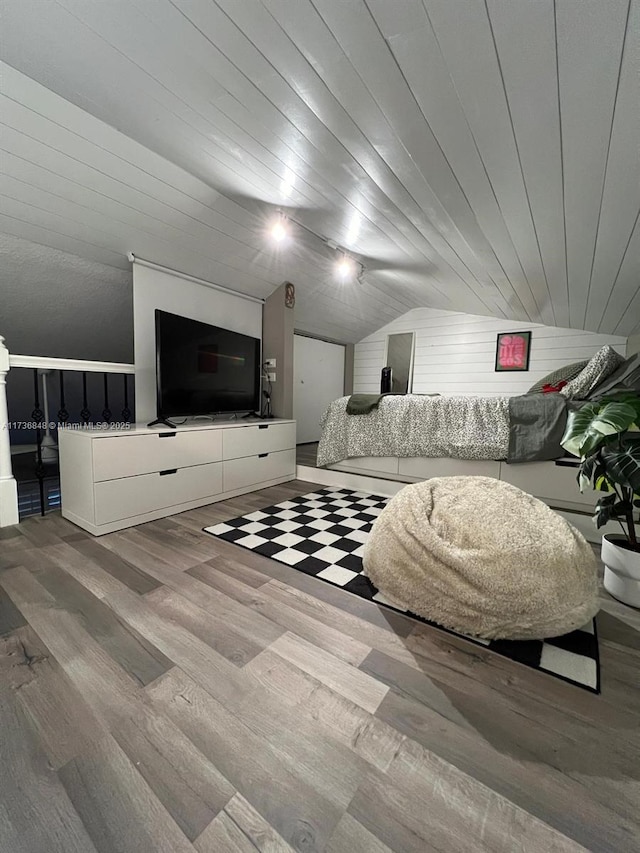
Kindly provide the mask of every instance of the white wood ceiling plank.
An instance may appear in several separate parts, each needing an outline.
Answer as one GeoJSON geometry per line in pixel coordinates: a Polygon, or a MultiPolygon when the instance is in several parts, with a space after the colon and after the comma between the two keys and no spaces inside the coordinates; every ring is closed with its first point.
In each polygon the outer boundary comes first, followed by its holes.
{"type": "Polygon", "coordinates": [[[638,276],[638,265],[640,257],[640,215],[635,222],[633,231],[627,246],[614,282],[603,316],[601,325],[602,329],[611,329],[617,334],[630,335],[640,319],[638,299],[638,290],[640,286],[638,276]]]}
{"type": "MultiPolygon", "coordinates": [[[[378,292],[369,285],[363,285],[353,282],[346,288],[336,289],[334,282],[325,287],[309,287],[307,282],[301,280],[301,284],[296,284],[296,290],[303,300],[312,300],[318,309],[322,309],[325,316],[338,316],[345,325],[358,322],[366,322],[367,318],[375,317],[376,322],[382,325],[391,321],[406,311],[406,306],[402,306],[397,303],[392,307],[380,301],[378,292]]],[[[296,296],[296,310],[300,307],[296,296]]]]}
{"type": "MultiPolygon", "coordinates": [[[[343,55],[335,47],[323,72],[327,86],[314,74],[311,80],[298,66],[283,68],[283,45],[276,39],[277,33],[268,29],[269,20],[264,18],[264,8],[255,0],[246,0],[240,4],[224,0],[218,3],[258,45],[273,66],[282,68],[283,75],[289,74],[289,81],[304,101],[321,119],[342,143],[366,172],[405,213],[406,217],[431,248],[427,257],[441,270],[440,260],[433,250],[466,282],[473,279],[469,269],[429,220],[366,137],[355,125],[348,110],[335,102],[334,93],[340,89],[334,78],[344,73],[348,75],[347,91],[357,87],[362,96],[369,97],[343,55]]],[[[278,14],[278,22],[287,32],[298,50],[305,54],[308,66],[315,66],[304,47],[313,47],[322,39],[324,55],[329,49],[333,39],[307,0],[278,8],[269,1],[269,9],[274,15],[278,14]]],[[[480,310],[487,310],[486,289],[482,289],[482,297],[468,285],[469,291],[465,299],[480,306],[480,310]]]]}
{"type": "MultiPolygon", "coordinates": [[[[96,124],[99,122],[95,122],[94,120],[94,124],[96,124]]],[[[103,128],[105,126],[100,123],[103,128]]],[[[71,105],[66,105],[69,107],[71,107],[71,105]]],[[[51,107],[50,103],[48,106],[51,107]]],[[[51,95],[51,93],[47,93],[50,95],[51,95]]],[[[60,100],[58,99],[57,99],[58,101],[60,100]]],[[[62,102],[63,104],[65,103],[63,102],[62,102]]],[[[81,111],[76,111],[79,112],[81,111]]],[[[112,141],[114,140],[109,140],[112,141]]],[[[131,140],[126,140],[129,141],[131,140]]],[[[123,138],[124,140],[124,137],[123,138]]]]}
{"type": "MultiPolygon", "coordinates": [[[[281,179],[263,169],[259,173],[249,162],[241,163],[218,146],[214,147],[192,123],[187,107],[129,60],[56,3],[27,0],[19,5],[9,5],[3,19],[2,53],[5,61],[29,76],[40,80],[51,90],[114,127],[122,127],[128,135],[165,157],[181,164],[202,179],[224,189],[250,194],[261,193],[266,199],[276,191],[281,179]],[[16,30],[26,26],[30,29],[30,39],[40,46],[37,52],[23,52],[16,30]]],[[[298,203],[304,203],[304,196],[299,194],[298,203]]]]}
{"type": "MultiPolygon", "coordinates": [[[[288,146],[302,157],[308,152],[316,167],[326,175],[326,163],[331,164],[332,174],[331,182],[334,187],[350,186],[357,179],[358,186],[351,203],[355,206],[360,198],[369,201],[372,209],[357,207],[365,215],[382,222],[387,238],[397,240],[395,229],[406,240],[410,237],[414,246],[427,247],[431,259],[439,257],[416,228],[411,226],[384,194],[374,185],[363,167],[350,156],[342,136],[334,135],[321,120],[322,110],[336,115],[336,103],[314,70],[310,68],[299,52],[270,17],[255,20],[256,14],[266,14],[259,6],[248,7],[246,3],[230,7],[230,15],[246,14],[267,46],[266,56],[261,56],[251,41],[210,2],[183,2],[176,0],[180,8],[202,35],[210,40],[211,55],[208,60],[215,63],[222,55],[212,43],[219,38],[238,67],[233,67],[230,61],[222,57],[227,66],[216,66],[216,73],[230,92],[228,102],[247,106],[272,127],[281,128],[282,137],[288,146]],[[239,69],[253,70],[260,84],[263,96],[248,76],[244,79],[239,69]],[[308,103],[301,97],[314,89],[313,99],[308,103]]],[[[374,156],[373,170],[379,169],[381,165],[374,156]]]]}
{"type": "MultiPolygon", "coordinates": [[[[619,87],[616,101],[602,197],[595,252],[587,297],[587,310],[585,328],[597,329],[602,321],[603,313],[640,207],[640,2],[631,2],[623,52],[619,87]]],[[[640,280],[640,252],[635,259],[637,280],[640,280]]]]}
{"type": "Polygon", "coordinates": [[[560,326],[570,326],[566,264],[562,183],[562,151],[558,94],[554,5],[553,0],[532,3],[525,0],[488,0],[488,9],[495,39],[524,177],[545,273],[552,299],[554,320],[560,326]]]}
{"type": "Polygon", "coordinates": [[[559,84],[563,147],[563,162],[569,291],[571,326],[583,327],[586,318],[588,292],[595,247],[600,205],[627,17],[630,0],[583,0],[578,4],[570,0],[557,0],[556,8],[559,84]]]}
{"type": "MultiPolygon", "coordinates": [[[[119,19],[114,16],[108,4],[86,4],[85,0],[56,0],[116,50],[121,53],[181,103],[181,114],[214,148],[219,147],[245,167],[260,175],[270,172],[279,192],[286,171],[291,168],[268,143],[269,137],[265,127],[256,135],[254,128],[250,131],[233,122],[216,108],[216,103],[227,94],[218,81],[184,49],[176,53],[176,34],[172,29],[162,26],[161,10],[173,7],[155,2],[145,15],[130,3],[127,9],[127,27],[123,28],[119,19]]],[[[289,201],[299,205],[324,205],[328,199],[305,181],[304,174],[298,172],[298,179],[292,187],[289,201]]],[[[280,192],[271,202],[286,201],[280,192]]]]}
{"type": "MultiPolygon", "coordinates": [[[[398,286],[393,288],[386,286],[386,277],[383,283],[380,277],[388,275],[388,271],[371,270],[365,272],[361,283],[350,281],[342,282],[335,277],[335,257],[332,252],[320,254],[302,245],[287,247],[280,251],[274,250],[272,246],[266,243],[260,250],[267,266],[269,257],[282,277],[304,287],[306,291],[313,294],[327,292],[331,300],[345,290],[368,288],[371,309],[378,308],[383,312],[387,311],[395,317],[416,306],[416,297],[405,275],[400,276],[398,286]]],[[[440,295],[434,291],[436,297],[440,295]]]]}
{"type": "MultiPolygon", "coordinates": [[[[388,239],[400,240],[405,250],[417,257],[417,252],[388,220],[381,229],[379,208],[357,196],[357,206],[353,205],[351,200],[336,190],[343,184],[342,166],[334,159],[322,157],[323,172],[331,171],[334,175],[333,183],[321,177],[314,162],[314,154],[319,153],[283,113],[270,101],[237,69],[233,67],[234,77],[243,79],[244,91],[238,91],[242,85],[234,81],[232,93],[224,89],[209,106],[215,107],[216,124],[222,118],[257,138],[280,158],[281,175],[291,174],[294,184],[301,183],[315,191],[325,202],[340,203],[345,211],[343,227],[335,231],[335,218],[331,218],[334,231],[329,232],[338,243],[344,244],[351,216],[358,212],[364,220],[359,240],[349,247],[366,254],[380,248],[380,243],[388,239]],[[248,95],[252,96],[250,106],[245,102],[248,95]],[[365,240],[368,230],[370,239],[365,240]]],[[[158,4],[156,0],[137,0],[137,5],[152,15],[155,23],[171,23],[171,36],[185,42],[190,54],[197,54],[201,62],[210,67],[223,63],[231,64],[174,6],[158,4]]],[[[291,200],[284,194],[281,201],[285,205],[291,200]]]]}
{"type": "MultiPolygon", "coordinates": [[[[397,109],[392,105],[406,101],[406,88],[375,25],[361,3],[316,3],[319,14],[328,19],[322,22],[307,3],[297,5],[292,15],[290,5],[280,0],[265,0],[266,4],[302,51],[311,65],[318,65],[314,57],[333,49],[333,61],[323,68],[324,80],[337,100],[403,187],[414,212],[411,219],[441,254],[454,252],[472,276],[491,288],[493,305],[504,310],[505,298],[477,258],[469,243],[486,248],[486,243],[455,180],[447,186],[446,200],[457,205],[468,232],[463,236],[414,161],[422,157],[421,151],[427,146],[437,161],[435,173],[439,182],[441,174],[450,170],[429,130],[411,98],[411,111],[402,128],[414,138],[417,131],[411,127],[419,120],[421,145],[408,153],[385,113],[397,109]],[[372,83],[367,78],[368,56],[375,56],[374,69],[385,65],[375,79],[393,90],[390,100],[383,105],[376,102],[371,91],[372,83]],[[336,50],[335,40],[342,52],[336,50]]],[[[486,287],[474,291],[486,304],[486,287]]],[[[367,153],[362,147],[355,155],[362,162],[367,153]]],[[[508,294],[513,298],[513,291],[507,281],[508,294]]],[[[515,309],[525,311],[518,303],[515,309]]]]}
{"type": "MultiPolygon", "coordinates": [[[[441,276],[428,272],[386,269],[375,270],[375,278],[384,292],[392,294],[398,291],[402,292],[406,290],[412,295],[412,309],[426,303],[435,308],[454,309],[460,300],[460,290],[455,279],[449,282],[441,276]]],[[[496,313],[487,308],[485,304],[479,303],[478,313],[496,313]]]]}
{"type": "Polygon", "coordinates": [[[1,112],[3,120],[12,124],[37,139],[45,139],[46,143],[68,154],[82,147],[83,140],[102,153],[110,175],[117,175],[119,179],[173,206],[178,192],[186,205],[192,205],[196,201],[212,210],[212,214],[231,220],[239,226],[255,228],[255,217],[213,188],[174,164],[52,92],[4,63],[0,63],[4,97],[1,112]]]}
{"type": "MultiPolygon", "coordinates": [[[[625,53],[622,46],[624,0],[554,0],[523,0],[295,0],[112,0],[108,2],[16,0],[3,5],[3,120],[6,205],[0,225],[7,233],[127,269],[126,250],[240,290],[268,293],[284,279],[297,283],[300,328],[334,339],[356,340],[418,305],[509,318],[515,328],[532,328],[561,357],[568,339],[574,350],[579,338],[565,330],[550,334],[529,319],[626,333],[638,327],[638,237],[627,243],[639,201],[632,173],[637,164],[638,98],[634,91],[638,0],[633,0],[625,53]],[[276,252],[263,238],[267,214],[278,202],[309,228],[365,255],[364,284],[344,289],[332,277],[330,252],[319,239],[302,231],[287,251],[276,252]],[[568,225],[570,300],[565,282],[563,202],[568,225]],[[624,57],[619,81],[614,64],[624,57]],[[560,179],[559,142],[565,159],[560,179]],[[349,225],[360,219],[359,236],[349,225]],[[553,39],[559,37],[559,67],[553,39]]],[[[459,314],[443,314],[441,322],[425,319],[425,328],[442,342],[441,325],[465,333],[459,314]]],[[[486,319],[474,328],[495,331],[495,320],[486,319]]]]}
{"type": "Polygon", "coordinates": [[[350,0],[337,4],[330,0],[316,0],[316,5],[364,86],[365,93],[360,94],[346,87],[341,94],[342,102],[368,137],[375,140],[376,148],[426,214],[431,225],[439,231],[468,267],[478,281],[495,288],[512,313],[522,312],[523,317],[540,318],[538,308],[527,286],[519,293],[505,274],[483,232],[456,176],[418,105],[376,23],[361,0],[350,0]]]}
{"type": "MultiPolygon", "coordinates": [[[[183,4],[183,8],[188,10],[188,12],[203,32],[211,31],[213,36],[214,32],[213,23],[211,17],[214,13],[215,9],[209,2],[205,4],[192,2],[187,4],[183,4]]],[[[245,38],[239,43],[233,42],[233,52],[235,61],[239,62],[238,52],[246,51],[245,38]]],[[[446,275],[446,286],[452,288],[452,278],[451,273],[446,264],[443,264],[446,275]]],[[[237,7],[234,7],[234,11],[241,10],[246,10],[246,4],[241,4],[237,7]]],[[[260,20],[259,25],[260,34],[263,35],[262,30],[264,30],[263,22],[260,20]]],[[[269,33],[269,44],[274,43],[273,33],[269,33]]],[[[234,33],[230,33],[225,30],[225,41],[227,41],[227,36],[232,37],[234,33]]],[[[265,75],[261,76],[261,84],[264,89],[265,83],[265,75]]],[[[271,81],[273,76],[271,73],[266,75],[267,82],[271,81]]],[[[433,248],[429,246],[431,258],[434,255],[433,248]]],[[[487,307],[481,303],[480,310],[487,310],[487,307]]],[[[285,44],[291,51],[291,46],[286,39],[285,44]]],[[[300,111],[300,104],[296,104],[296,109],[299,114],[300,111]]],[[[359,182],[358,189],[359,193],[363,185],[359,182]]],[[[254,55],[254,51],[248,55],[252,58],[254,55]]],[[[216,18],[216,23],[220,24],[220,20],[216,18]]],[[[246,61],[251,61],[248,57],[246,61]]],[[[307,108],[307,113],[311,114],[307,108]]],[[[297,115],[295,120],[299,120],[297,115]]],[[[281,44],[276,46],[280,48],[281,44]]]]}
{"type": "Polygon", "coordinates": [[[101,213],[133,228],[139,228],[142,220],[146,230],[166,239],[179,241],[206,255],[206,249],[214,250],[218,257],[238,259],[242,261],[256,263],[255,248],[229,237],[175,211],[171,216],[158,217],[158,211],[142,213],[137,207],[99,192],[89,186],[41,167],[36,163],[4,151],[2,158],[2,168],[8,172],[12,178],[41,189],[93,211],[101,213]]]}
{"type": "MultiPolygon", "coordinates": [[[[255,238],[256,225],[249,231],[226,219],[205,206],[191,202],[191,214],[184,211],[189,209],[181,194],[174,192],[174,206],[138,190],[128,182],[111,177],[94,166],[90,166],[4,124],[0,131],[0,147],[3,152],[2,159],[4,168],[11,164],[11,172],[24,179],[29,169],[47,171],[60,180],[66,181],[73,185],[90,188],[97,195],[126,205],[143,217],[148,216],[166,224],[181,223],[183,228],[198,231],[209,239],[233,241],[239,254],[254,249],[249,242],[250,237],[255,238]]],[[[92,159],[98,164],[100,157],[92,159]]]]}
{"type": "MultiPolygon", "coordinates": [[[[34,164],[6,153],[2,158],[3,168],[9,171],[12,179],[18,179],[24,184],[44,191],[110,218],[138,231],[144,223],[143,230],[163,240],[175,241],[184,248],[211,259],[221,261],[234,267],[249,266],[256,277],[275,282],[274,273],[273,252],[266,250],[257,253],[256,248],[227,238],[212,230],[203,227],[199,234],[194,220],[188,220],[179,228],[167,217],[160,219],[148,213],[142,219],[139,211],[125,203],[101,195],[69,179],[60,177],[34,164]]],[[[293,252],[296,274],[311,279],[318,274],[318,265],[311,259],[302,259],[293,252]]],[[[281,263],[291,261],[285,257],[280,259],[281,263]]],[[[180,215],[174,212],[174,220],[180,215]]]]}
{"type": "Polygon", "coordinates": [[[425,6],[445,60],[504,218],[528,281],[540,309],[548,306],[550,295],[537,241],[535,229],[521,167],[493,36],[485,4],[476,0],[424,0],[425,6]]]}
{"type": "MultiPolygon", "coordinates": [[[[86,160],[97,160],[101,168],[116,167],[120,170],[121,163],[111,156],[104,156],[103,149],[91,150],[88,154],[85,148],[95,148],[88,145],[83,146],[83,139],[65,129],[56,126],[43,128],[44,120],[36,114],[23,108],[12,102],[7,102],[3,111],[3,116],[12,120],[30,132],[42,135],[49,139],[53,136],[60,147],[69,150],[86,160]],[[103,163],[104,158],[107,162],[103,163]]],[[[6,145],[13,141],[14,150],[30,148],[32,154],[42,161],[47,151],[52,152],[50,148],[20,135],[5,127],[1,144],[6,145]]],[[[303,261],[294,250],[291,254],[291,264],[294,270],[289,273],[306,277],[313,277],[317,269],[317,258],[309,257],[303,261]]],[[[260,274],[262,265],[262,276],[268,270],[269,260],[260,261],[260,255],[256,253],[256,248],[247,244],[240,254],[252,263],[255,274],[260,274]]],[[[126,181],[112,181],[112,185],[127,191],[127,199],[130,194],[129,182],[133,182],[134,167],[129,167],[126,181]]],[[[224,248],[224,241],[216,241],[208,251],[222,252],[224,248]]],[[[90,185],[98,179],[108,180],[108,177],[99,172],[92,175],[92,179],[86,183],[90,185]]],[[[69,155],[58,153],[58,165],[62,159],[70,160],[69,155]]],[[[236,244],[234,240],[234,255],[238,254],[242,244],[236,244]]],[[[78,161],[72,160],[72,167],[75,162],[76,174],[81,165],[78,161]]],[[[233,231],[237,226],[230,222],[229,230],[233,231]]],[[[269,259],[272,255],[265,250],[264,257],[269,259]]],[[[254,227],[252,236],[255,244],[256,231],[254,227]]],[[[263,235],[259,234],[259,240],[263,242],[263,235]]],[[[131,226],[135,225],[135,220],[130,220],[131,226]]],[[[272,278],[274,286],[279,282],[272,278]]],[[[207,235],[211,241],[214,235],[207,235]]],[[[404,303],[407,308],[412,304],[404,303]]],[[[180,215],[174,212],[173,216],[180,215]]],[[[196,251],[199,247],[193,246],[196,251]]],[[[91,171],[96,172],[92,166],[91,171]]],[[[146,209],[147,216],[150,211],[146,209]]],[[[167,211],[172,210],[167,206],[167,211]]]]}
{"type": "MultiPolygon", "coordinates": [[[[340,313],[335,312],[331,314],[324,310],[323,300],[319,300],[301,291],[296,297],[296,326],[298,330],[312,331],[344,342],[355,343],[363,337],[366,331],[369,320],[366,315],[344,311],[340,313]]],[[[390,321],[377,317],[375,322],[382,324],[390,321]]]]}
{"type": "MultiPolygon", "coordinates": [[[[368,0],[368,5],[390,48],[425,118],[451,166],[487,240],[491,246],[501,269],[496,271],[494,260],[490,259],[490,269],[493,277],[507,277],[519,291],[529,292],[529,287],[509,233],[464,114],[452,81],[444,63],[437,40],[420,0],[402,0],[391,5],[384,0],[368,0]]],[[[548,306],[543,313],[543,319],[552,320],[552,315],[548,306]]]]}

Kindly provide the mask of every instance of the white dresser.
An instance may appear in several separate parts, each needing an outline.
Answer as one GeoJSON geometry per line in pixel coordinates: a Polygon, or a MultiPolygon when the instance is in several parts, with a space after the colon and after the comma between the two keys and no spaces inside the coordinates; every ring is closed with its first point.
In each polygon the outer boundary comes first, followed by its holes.
{"type": "Polygon", "coordinates": [[[268,421],[239,421],[186,425],[174,430],[133,426],[130,430],[68,429],[59,430],[59,445],[62,515],[94,535],[104,534],[293,479],[296,472],[296,421],[275,419],[268,421]]]}

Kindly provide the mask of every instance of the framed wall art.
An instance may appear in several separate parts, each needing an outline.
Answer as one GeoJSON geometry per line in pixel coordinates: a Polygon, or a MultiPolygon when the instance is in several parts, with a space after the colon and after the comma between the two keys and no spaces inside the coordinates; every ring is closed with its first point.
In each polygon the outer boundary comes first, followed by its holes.
{"type": "Polygon", "coordinates": [[[531,339],[531,331],[512,332],[498,333],[496,350],[495,371],[499,372],[518,371],[528,371],[529,367],[531,339]]]}

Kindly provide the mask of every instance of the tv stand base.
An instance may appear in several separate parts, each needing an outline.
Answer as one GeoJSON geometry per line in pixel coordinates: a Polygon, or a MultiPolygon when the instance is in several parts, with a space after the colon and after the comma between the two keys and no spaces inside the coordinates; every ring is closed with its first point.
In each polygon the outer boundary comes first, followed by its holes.
{"type": "Polygon", "coordinates": [[[172,429],[177,429],[176,424],[166,419],[162,418],[158,418],[147,424],[147,427],[150,428],[159,425],[165,426],[172,429]]]}

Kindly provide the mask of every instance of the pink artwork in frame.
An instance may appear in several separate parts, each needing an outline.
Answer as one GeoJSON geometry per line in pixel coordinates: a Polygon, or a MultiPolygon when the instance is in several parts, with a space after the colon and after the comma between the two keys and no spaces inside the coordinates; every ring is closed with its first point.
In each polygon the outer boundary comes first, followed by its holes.
{"type": "Polygon", "coordinates": [[[531,331],[517,332],[498,333],[497,340],[495,370],[500,372],[513,371],[528,371],[529,363],[531,339],[531,331]]]}

